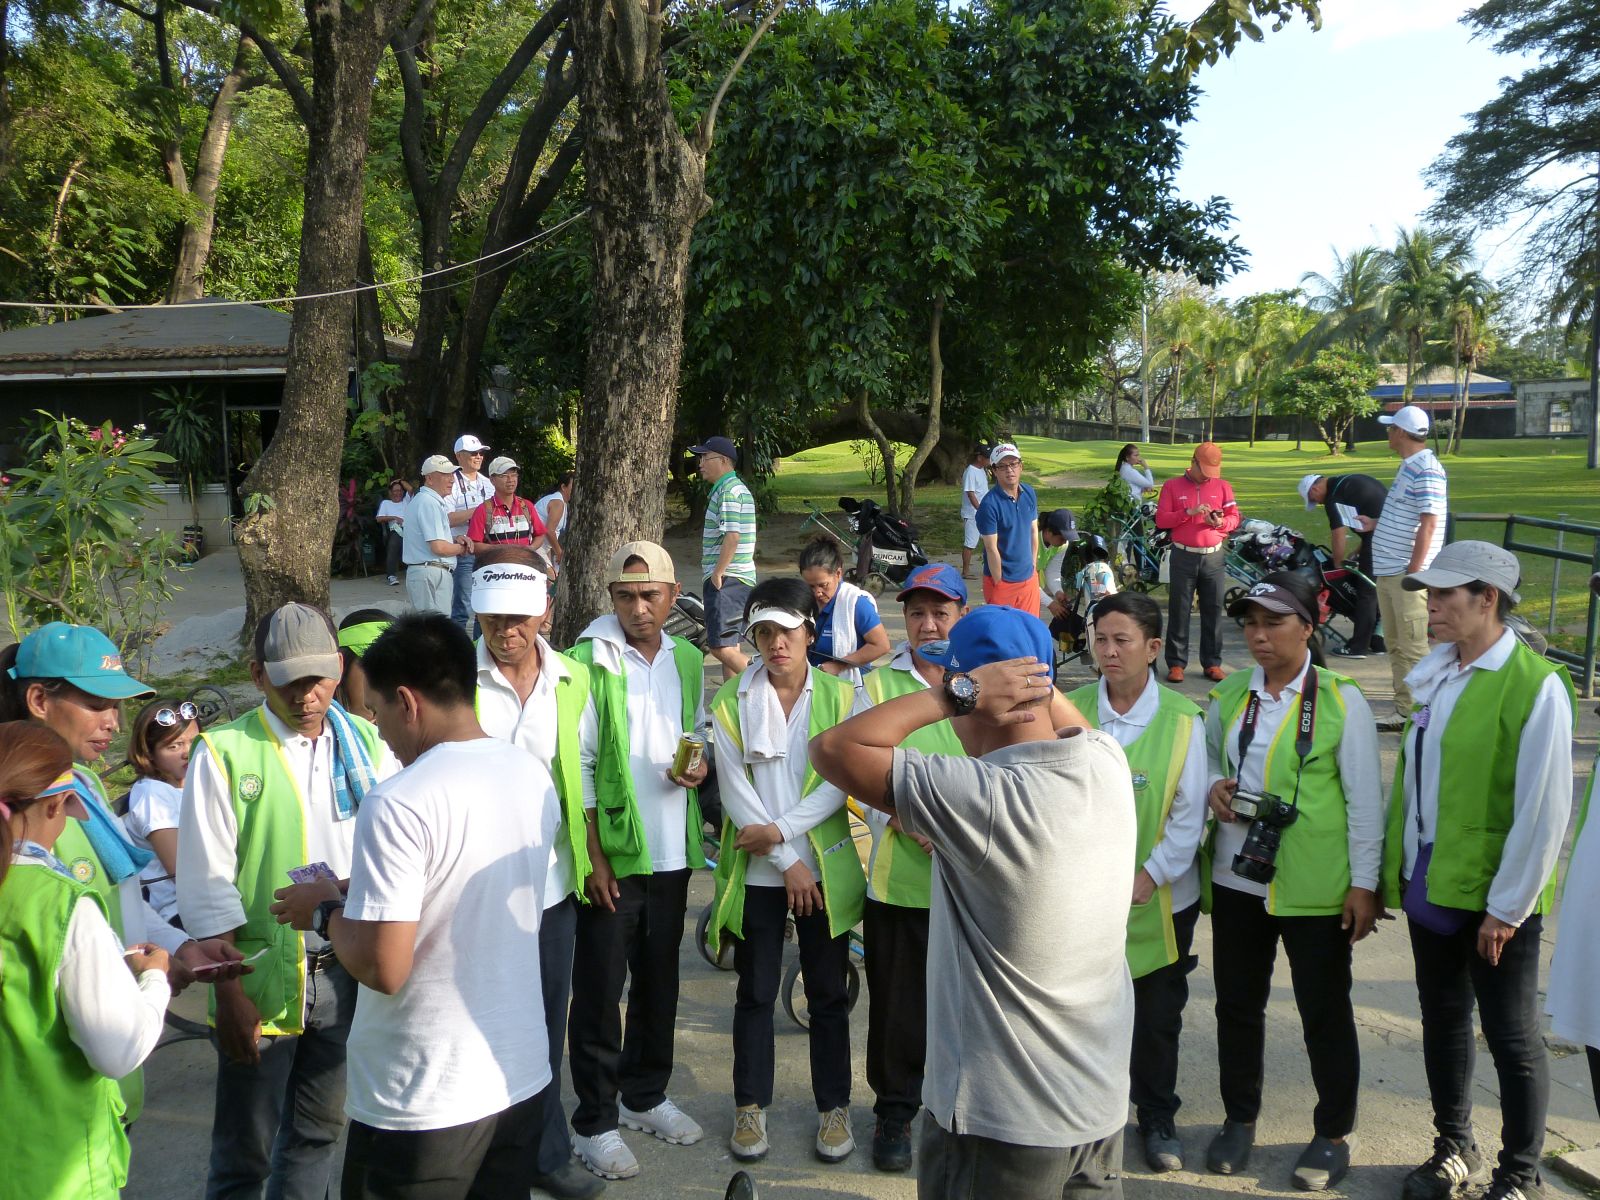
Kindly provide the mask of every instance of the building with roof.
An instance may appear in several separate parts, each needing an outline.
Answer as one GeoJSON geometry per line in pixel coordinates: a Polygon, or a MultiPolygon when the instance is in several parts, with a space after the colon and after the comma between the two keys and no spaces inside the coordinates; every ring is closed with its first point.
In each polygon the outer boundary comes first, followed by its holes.
{"type": "MultiPolygon", "coordinates": [[[[1467,378],[1467,436],[1479,438],[1506,438],[1519,436],[1518,405],[1513,383],[1473,371],[1467,378]]],[[[1414,380],[1410,403],[1426,410],[1434,422],[1452,419],[1458,390],[1455,375],[1450,365],[1420,368],[1414,380]]],[[[1401,364],[1381,364],[1380,382],[1368,393],[1381,402],[1385,413],[1391,413],[1403,406],[1406,365],[1401,364]]],[[[1364,427],[1359,436],[1367,436],[1364,427]]]]}

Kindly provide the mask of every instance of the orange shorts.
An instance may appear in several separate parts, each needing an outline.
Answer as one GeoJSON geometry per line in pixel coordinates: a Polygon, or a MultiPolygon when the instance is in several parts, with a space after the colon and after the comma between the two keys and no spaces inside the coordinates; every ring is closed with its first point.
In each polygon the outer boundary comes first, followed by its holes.
{"type": "Polygon", "coordinates": [[[1036,577],[1014,583],[995,580],[985,575],[982,582],[985,604],[1009,606],[1037,617],[1040,611],[1040,588],[1036,577]]]}

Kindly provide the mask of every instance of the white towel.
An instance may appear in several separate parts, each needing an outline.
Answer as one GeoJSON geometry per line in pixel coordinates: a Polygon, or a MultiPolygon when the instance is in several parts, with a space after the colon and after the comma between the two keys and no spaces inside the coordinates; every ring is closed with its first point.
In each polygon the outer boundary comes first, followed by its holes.
{"type": "MultiPolygon", "coordinates": [[[[856,627],[855,614],[859,599],[864,596],[876,607],[869,593],[847,581],[841,580],[834,598],[831,623],[833,657],[842,659],[858,650],[860,646],[859,634],[856,627]]],[[[860,669],[853,667],[840,672],[840,676],[858,688],[863,685],[860,669]]]]}
{"type": "Polygon", "coordinates": [[[579,640],[590,639],[595,643],[594,652],[594,665],[615,675],[624,675],[623,655],[627,642],[619,620],[613,613],[596,618],[579,636],[579,640]]]}
{"type": "Polygon", "coordinates": [[[752,665],[746,669],[751,672],[748,685],[739,698],[740,725],[744,742],[744,758],[746,763],[769,762],[786,759],[788,744],[788,721],[777,693],[771,682],[764,664],[752,665]]]}

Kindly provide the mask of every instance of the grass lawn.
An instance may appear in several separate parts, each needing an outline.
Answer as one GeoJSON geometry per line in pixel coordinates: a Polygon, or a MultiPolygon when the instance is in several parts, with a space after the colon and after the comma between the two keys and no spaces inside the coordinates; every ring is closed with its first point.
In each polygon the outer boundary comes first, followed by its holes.
{"type": "MultiPolygon", "coordinates": [[[[1452,513],[1513,513],[1554,518],[1563,512],[1570,520],[1600,525],[1600,474],[1584,469],[1585,445],[1577,439],[1470,440],[1463,453],[1446,459],[1452,513]]],[[[1299,528],[1315,542],[1327,544],[1328,532],[1321,512],[1307,512],[1297,493],[1298,480],[1306,473],[1366,473],[1388,483],[1399,461],[1382,442],[1360,443],[1355,453],[1329,457],[1320,442],[1307,441],[1301,451],[1291,442],[1225,443],[1224,475],[1232,484],[1243,514],[1299,528]]],[[[1025,481],[1036,487],[1042,509],[1079,506],[1108,479],[1121,443],[1020,437],[1025,481]]],[[[819,446],[782,460],[775,483],[784,512],[803,514],[808,499],[833,514],[839,495],[871,495],[882,503],[882,488],[869,485],[864,467],[845,441],[819,446]]],[[[917,520],[925,551],[936,557],[959,549],[958,490],[952,485],[919,488],[917,520]]],[[[1557,624],[1569,636],[1558,639],[1570,649],[1580,649],[1587,608],[1587,572],[1576,563],[1562,564],[1557,624]]],[[[1549,614],[1552,560],[1524,555],[1523,612],[1542,629],[1549,614]]],[[[1193,451],[1191,446],[1149,445],[1144,454],[1159,481],[1184,470],[1193,451]]],[[[1500,542],[1504,525],[1461,524],[1456,535],[1500,542]]],[[[1554,533],[1519,529],[1518,540],[1553,546],[1554,533]]],[[[1569,535],[1566,546],[1588,551],[1592,544],[1569,535]]]]}

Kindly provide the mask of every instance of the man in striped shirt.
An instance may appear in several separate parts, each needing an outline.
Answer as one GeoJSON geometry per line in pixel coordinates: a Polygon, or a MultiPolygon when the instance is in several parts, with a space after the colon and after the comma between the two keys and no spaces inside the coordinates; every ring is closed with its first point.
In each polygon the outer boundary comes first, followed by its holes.
{"type": "Polygon", "coordinates": [[[1414,702],[1405,677],[1428,651],[1426,593],[1403,590],[1403,577],[1426,569],[1443,546],[1448,505],[1446,472],[1428,445],[1429,416],[1423,409],[1410,404],[1377,419],[1388,428],[1388,444],[1402,459],[1379,518],[1357,517],[1361,530],[1372,533],[1372,561],[1395,692],[1395,712],[1377,723],[1382,731],[1399,731],[1414,702]]]}
{"type": "Polygon", "coordinates": [[[755,582],[754,556],[756,533],[755,505],[752,494],[735,472],[737,449],[729,438],[717,436],[690,448],[698,457],[698,468],[702,478],[711,484],[703,526],[702,548],[703,590],[708,652],[723,665],[725,679],[742,671],[749,661],[740,648],[745,602],[755,582]]]}

